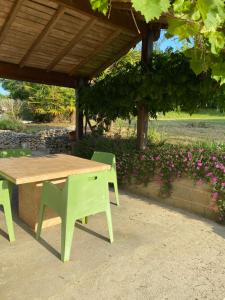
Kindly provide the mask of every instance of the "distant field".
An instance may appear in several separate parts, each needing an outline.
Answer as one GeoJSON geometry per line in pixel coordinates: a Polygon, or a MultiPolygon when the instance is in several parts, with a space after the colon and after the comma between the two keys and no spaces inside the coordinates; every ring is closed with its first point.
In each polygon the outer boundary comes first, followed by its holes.
{"type": "MultiPolygon", "coordinates": [[[[150,120],[149,125],[149,134],[153,139],[160,140],[165,140],[170,143],[181,143],[185,144],[189,143],[204,142],[210,143],[212,142],[221,143],[225,143],[225,113],[221,113],[215,110],[204,110],[190,116],[189,114],[182,112],[170,112],[165,115],[158,115],[158,120],[150,120]]],[[[115,123],[114,129],[115,131],[119,130],[124,135],[128,134],[127,132],[135,134],[136,125],[136,121],[134,118],[129,126],[127,121],[125,122],[120,120],[115,123]]]]}
{"type": "MultiPolygon", "coordinates": [[[[220,143],[225,143],[225,113],[221,113],[215,110],[204,110],[190,116],[189,114],[181,112],[171,112],[166,114],[165,116],[159,115],[157,120],[150,120],[149,125],[149,133],[150,137],[157,141],[161,140],[165,140],[170,143],[181,143],[183,144],[199,142],[205,142],[209,143],[213,142],[220,143]]],[[[134,118],[129,126],[127,121],[119,120],[112,126],[112,134],[121,134],[125,136],[136,135],[136,119],[134,118]]],[[[27,132],[33,132],[55,127],[62,127],[74,129],[74,124],[66,123],[47,123],[43,124],[27,124],[27,132]]]]}
{"type": "Polygon", "coordinates": [[[212,119],[213,120],[207,119],[202,120],[196,119],[186,120],[183,119],[179,120],[166,120],[150,121],[149,128],[153,127],[157,132],[159,132],[162,138],[171,143],[181,143],[188,144],[186,143],[205,142],[209,143],[214,142],[221,143],[225,143],[225,119],[218,120],[212,119]]]}
{"type": "Polygon", "coordinates": [[[222,113],[216,110],[203,110],[196,113],[195,113],[191,115],[187,113],[183,112],[170,112],[165,114],[167,115],[159,114],[158,116],[158,120],[178,120],[182,119],[189,120],[197,120],[195,119],[202,120],[225,120],[225,113],[222,113]]]}

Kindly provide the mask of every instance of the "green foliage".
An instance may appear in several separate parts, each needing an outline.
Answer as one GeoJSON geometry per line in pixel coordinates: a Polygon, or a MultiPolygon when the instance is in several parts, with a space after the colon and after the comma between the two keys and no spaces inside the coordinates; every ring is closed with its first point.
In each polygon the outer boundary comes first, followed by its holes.
{"type": "Polygon", "coordinates": [[[2,119],[0,121],[0,130],[9,130],[16,131],[20,132],[18,131],[23,131],[24,127],[25,128],[24,124],[20,121],[18,120],[2,119]]]}
{"type": "Polygon", "coordinates": [[[10,92],[10,98],[22,100],[25,104],[24,107],[28,112],[28,113],[32,114],[35,120],[46,121],[51,121],[55,119],[69,119],[71,115],[74,111],[75,104],[74,93],[73,89],[50,86],[31,83],[12,80],[3,79],[2,84],[3,88],[10,92]]]}
{"type": "MultiPolygon", "coordinates": [[[[166,14],[168,22],[168,26],[167,37],[178,36],[180,40],[189,39],[191,38],[193,42],[193,46],[187,53],[190,59],[192,68],[198,75],[202,71],[210,71],[214,79],[216,79],[221,84],[225,83],[225,70],[224,66],[225,62],[224,51],[223,51],[225,44],[225,0],[177,0],[173,1],[165,0],[131,0],[134,9],[142,14],[147,22],[157,19],[163,14],[166,14]]],[[[104,5],[104,14],[107,7],[107,0],[96,0],[98,5],[93,6],[101,11],[104,5]]]]}
{"type": "Polygon", "coordinates": [[[132,0],[133,6],[135,10],[140,12],[143,13],[144,11],[144,15],[147,22],[148,22],[156,18],[157,20],[161,15],[162,13],[167,12],[170,6],[170,1],[168,0],[150,0],[152,1],[146,0],[132,0]]]}
{"type": "Polygon", "coordinates": [[[96,10],[100,11],[104,14],[106,14],[108,10],[108,0],[90,0],[90,2],[92,6],[93,9],[96,10]]]}
{"type": "Polygon", "coordinates": [[[188,59],[181,53],[172,53],[169,51],[162,53],[154,54],[152,63],[150,67],[144,66],[140,63],[132,64],[124,62],[120,67],[110,74],[106,74],[103,78],[97,79],[95,83],[88,87],[85,87],[81,92],[81,104],[89,119],[105,118],[109,124],[117,118],[128,119],[132,116],[137,116],[137,105],[144,104],[147,108],[151,117],[156,118],[158,112],[164,113],[175,110],[179,107],[183,111],[192,113],[197,109],[209,103],[218,103],[223,110],[225,108],[224,93],[225,88],[219,88],[218,84],[210,78],[210,74],[201,74],[196,76],[189,66],[188,59]]]}
{"type": "Polygon", "coordinates": [[[117,171],[119,183],[129,183],[146,184],[153,180],[158,180],[161,185],[161,191],[162,195],[167,196],[172,190],[174,180],[181,177],[188,177],[193,179],[196,184],[201,184],[204,182],[209,184],[212,194],[212,199],[210,208],[218,213],[220,222],[225,221],[225,145],[202,145],[186,146],[165,144],[151,145],[144,151],[135,151],[135,140],[131,139],[109,139],[102,137],[87,136],[75,146],[75,155],[90,159],[94,151],[100,151],[111,152],[116,155],[117,163],[117,171]]]}
{"type": "Polygon", "coordinates": [[[29,108],[37,119],[51,121],[52,119],[56,119],[64,118],[68,119],[73,112],[75,107],[74,98],[74,92],[72,89],[56,87],[56,86],[39,85],[35,87],[34,94],[30,96],[27,103],[29,108]]]}

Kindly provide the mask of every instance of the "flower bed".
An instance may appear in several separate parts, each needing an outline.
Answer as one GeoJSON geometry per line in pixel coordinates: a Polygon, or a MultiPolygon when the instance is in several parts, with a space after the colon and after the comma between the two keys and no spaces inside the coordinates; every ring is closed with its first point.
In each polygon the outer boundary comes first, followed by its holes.
{"type": "Polygon", "coordinates": [[[121,182],[126,183],[131,182],[131,177],[134,184],[147,184],[153,180],[158,182],[160,186],[159,194],[163,197],[169,197],[173,189],[173,183],[180,178],[188,178],[192,179],[193,183],[197,185],[208,184],[209,190],[211,194],[211,200],[208,206],[210,210],[218,214],[218,220],[222,222],[225,220],[225,156],[224,147],[211,148],[205,147],[196,147],[198,146],[189,147],[169,145],[163,145],[162,147],[150,148],[145,152],[133,154],[131,158],[128,154],[124,154],[117,160],[118,172],[121,182]]]}
{"type": "Polygon", "coordinates": [[[207,183],[211,196],[211,200],[208,206],[209,209],[217,214],[219,221],[225,222],[225,145],[201,146],[188,146],[164,144],[162,145],[150,145],[145,152],[135,151],[135,142],[132,140],[121,140],[101,138],[92,138],[90,137],[85,139],[76,146],[76,154],[86,158],[90,158],[94,150],[112,152],[116,154],[117,160],[117,170],[119,182],[125,184],[130,183],[139,185],[142,184],[148,185],[151,181],[156,180],[160,187],[160,195],[168,198],[173,190],[173,184],[177,179],[184,178],[188,178],[192,180],[193,184],[199,185],[207,183]]]}

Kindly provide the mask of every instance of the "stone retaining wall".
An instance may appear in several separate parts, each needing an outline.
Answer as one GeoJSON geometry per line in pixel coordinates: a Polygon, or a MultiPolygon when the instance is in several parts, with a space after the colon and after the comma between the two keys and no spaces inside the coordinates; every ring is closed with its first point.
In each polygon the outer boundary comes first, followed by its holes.
{"type": "Polygon", "coordinates": [[[184,178],[182,179],[176,180],[173,184],[172,192],[170,196],[166,197],[160,196],[160,184],[156,181],[152,181],[146,185],[139,185],[133,184],[125,185],[126,189],[136,194],[145,196],[157,201],[162,202],[169,205],[189,211],[210,219],[214,220],[218,220],[217,214],[211,211],[208,207],[210,203],[211,197],[211,192],[209,186],[205,184],[198,185],[194,184],[193,180],[184,178]]]}
{"type": "Polygon", "coordinates": [[[44,130],[37,133],[32,134],[24,133],[19,133],[8,130],[0,130],[0,149],[28,148],[32,150],[39,150],[46,151],[50,153],[68,152],[71,150],[71,146],[70,141],[68,136],[69,130],[67,129],[54,129],[44,130]]]}

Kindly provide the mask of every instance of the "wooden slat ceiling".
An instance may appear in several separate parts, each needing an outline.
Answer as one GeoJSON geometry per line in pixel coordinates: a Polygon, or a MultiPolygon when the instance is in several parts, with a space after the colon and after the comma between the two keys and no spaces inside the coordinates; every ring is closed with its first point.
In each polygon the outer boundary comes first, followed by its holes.
{"type": "Polygon", "coordinates": [[[89,79],[97,75],[116,60],[122,56],[140,40],[140,35],[129,12],[120,10],[111,13],[110,19],[92,11],[88,0],[0,0],[0,77],[73,87],[75,87],[78,78],[85,78],[89,79]]]}

